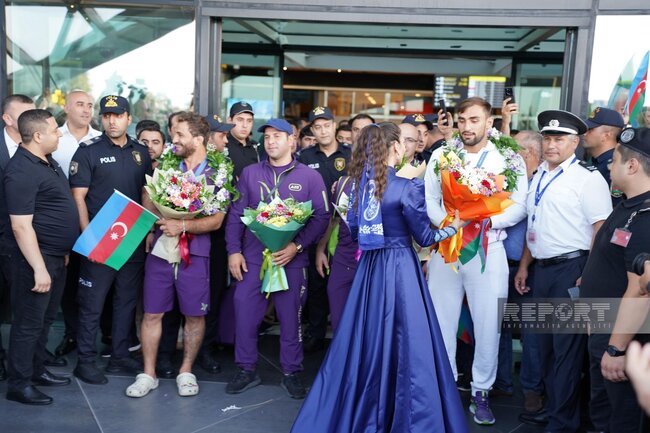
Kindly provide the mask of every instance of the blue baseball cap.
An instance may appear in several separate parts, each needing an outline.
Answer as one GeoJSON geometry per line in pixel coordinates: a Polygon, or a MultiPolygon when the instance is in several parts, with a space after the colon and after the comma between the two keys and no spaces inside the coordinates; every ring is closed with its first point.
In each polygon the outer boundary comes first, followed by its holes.
{"type": "Polygon", "coordinates": [[[211,132],[228,132],[236,125],[223,122],[221,118],[217,115],[213,115],[211,116],[206,116],[204,117],[207,123],[209,124],[211,132]]]}
{"type": "Polygon", "coordinates": [[[411,125],[416,126],[423,124],[430,130],[433,128],[433,122],[427,119],[424,115],[420,114],[413,114],[405,116],[401,123],[406,123],[411,125]]]}
{"type": "Polygon", "coordinates": [[[129,103],[127,99],[121,96],[113,95],[107,95],[102,98],[99,103],[100,107],[100,115],[107,113],[112,113],[119,114],[126,113],[130,112],[130,108],[129,103]]]}
{"type": "Polygon", "coordinates": [[[602,107],[597,107],[585,121],[589,129],[592,129],[604,125],[611,126],[619,128],[624,128],[625,124],[624,120],[621,114],[614,110],[602,107]]]}
{"type": "Polygon", "coordinates": [[[266,128],[270,127],[280,131],[285,132],[289,135],[293,135],[293,129],[290,123],[283,119],[279,119],[269,119],[268,121],[258,128],[257,132],[264,132],[266,128]]]}

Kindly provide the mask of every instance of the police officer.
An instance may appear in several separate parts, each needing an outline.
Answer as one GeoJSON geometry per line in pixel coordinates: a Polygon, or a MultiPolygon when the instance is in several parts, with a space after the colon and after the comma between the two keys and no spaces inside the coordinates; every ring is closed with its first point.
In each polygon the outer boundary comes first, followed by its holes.
{"type": "Polygon", "coordinates": [[[275,264],[285,268],[288,282],[288,290],[271,293],[270,297],[275,306],[280,325],[280,363],[284,376],[281,384],[292,398],[304,398],[306,391],[297,373],[302,370],[303,353],[300,324],[301,313],[305,294],[307,255],[304,249],[316,243],[324,233],[329,220],[328,203],[325,186],[322,179],[317,173],[294,159],[291,154],[293,132],[290,124],[283,119],[271,119],[257,130],[264,133],[264,144],[269,160],[244,168],[238,183],[239,199],[233,203],[227,218],[226,237],[230,273],[236,281],[234,297],[236,330],[235,335],[235,360],[240,369],[236,376],[227,384],[226,392],[232,394],[240,393],[262,382],[256,372],[258,328],[263,318],[267,303],[265,295],[261,293],[260,271],[263,259],[263,245],[244,225],[240,219],[245,209],[250,207],[255,208],[260,201],[269,202],[275,192],[282,200],[291,197],[300,202],[311,200],[313,213],[305,225],[291,242],[283,249],[273,254],[275,264]],[[259,186],[266,185],[267,189],[259,186]]]}
{"type": "MultiPolygon", "coordinates": [[[[331,196],[332,185],[342,176],[347,174],[347,168],[351,155],[351,148],[340,144],[336,139],[336,124],[331,110],[326,107],[316,107],[308,114],[312,132],[316,138],[317,145],[306,149],[301,152],[298,158],[300,162],[315,170],[321,175],[327,190],[328,197],[331,196]]],[[[328,303],[326,287],[328,279],[323,277],[316,271],[316,245],[309,252],[309,269],[307,307],[307,312],[309,324],[307,332],[308,336],[304,346],[305,351],[310,352],[323,349],[327,327],[328,303]]]]}
{"type": "Polygon", "coordinates": [[[405,117],[402,122],[404,124],[410,124],[416,127],[418,131],[418,144],[416,148],[416,158],[420,161],[428,161],[427,156],[430,158],[430,154],[423,155],[428,145],[429,139],[429,131],[433,130],[433,125],[431,121],[427,120],[425,116],[421,114],[413,114],[405,117]]]}
{"type": "Polygon", "coordinates": [[[7,166],[4,179],[8,211],[19,252],[12,262],[14,269],[10,282],[13,318],[10,336],[9,357],[9,378],[6,398],[25,404],[43,405],[52,403],[52,398],[42,393],[29,382],[41,386],[57,386],[70,384],[70,379],[52,374],[44,367],[45,351],[50,326],[55,318],[65,282],[66,265],[69,252],[77,237],[79,220],[76,207],[64,173],[50,154],[57,148],[61,134],[53,117],[48,111],[34,109],[23,112],[18,119],[18,127],[21,133],[22,143],[7,166]]]}
{"type": "MultiPolygon", "coordinates": [[[[607,184],[600,174],[582,167],[574,153],[579,143],[579,136],[587,131],[587,125],[574,114],[560,110],[547,110],[538,115],[539,128],[543,138],[544,161],[532,179],[527,198],[528,223],[526,237],[526,244],[515,279],[515,289],[522,295],[530,290],[527,286],[528,267],[534,258],[534,286],[537,298],[570,298],[569,289],[575,287],[585,265],[593,237],[598,231],[612,209],[607,184]]],[[[547,399],[548,425],[545,430],[552,432],[575,432],[580,426],[580,413],[578,403],[578,386],[586,340],[584,334],[539,334],[539,342],[547,399]]],[[[546,422],[534,415],[522,413],[519,420],[534,423],[546,422]]]]}
{"type": "MultiPolygon", "coordinates": [[[[622,116],[619,112],[603,107],[597,107],[585,121],[589,129],[584,136],[583,147],[590,153],[590,159],[585,162],[586,166],[598,170],[605,179],[611,186],[610,173],[608,165],[612,158],[617,142],[617,136],[625,126],[624,120],[622,116]]],[[[612,201],[614,207],[620,202],[620,192],[616,191],[612,191],[612,201]]]]}
{"type": "MultiPolygon", "coordinates": [[[[116,189],[137,203],[141,203],[146,174],[151,174],[152,164],[146,147],[130,137],[126,132],[131,121],[129,102],[121,96],[109,95],[99,100],[101,120],[104,131],[102,135],[80,145],[72,159],[69,172],[72,192],[79,211],[81,230],[85,228],[116,189]]],[[[75,376],[88,383],[97,384],[107,383],[107,379],[95,364],[96,350],[95,342],[100,317],[109,290],[114,284],[112,338],[112,355],[106,370],[110,373],[124,373],[133,374],[141,372],[141,365],[129,355],[130,332],[133,326],[137,299],[142,287],[145,252],[143,242],[119,271],[84,258],[81,262],[78,295],[79,309],[78,362],[74,372],[75,376]]]]}
{"type": "Polygon", "coordinates": [[[254,116],[253,107],[248,103],[244,101],[239,101],[231,106],[227,123],[236,125],[229,131],[227,147],[228,154],[234,165],[234,175],[237,180],[246,166],[262,161],[265,157],[264,148],[258,143],[250,138],[251,133],[254,121],[254,116]]]}
{"type": "Polygon", "coordinates": [[[630,433],[639,431],[642,411],[637,402],[634,391],[624,372],[626,348],[632,339],[644,343],[650,341],[649,335],[636,334],[644,320],[645,312],[639,315],[638,307],[642,305],[638,301],[643,295],[639,290],[639,278],[632,266],[635,257],[640,253],[648,251],[650,243],[650,129],[645,128],[635,129],[629,128],[623,130],[619,137],[619,143],[612,154],[611,171],[611,183],[626,195],[626,200],[616,207],[597,234],[582,277],[581,296],[588,298],[613,298],[622,300],[618,313],[618,317],[611,333],[595,330],[589,336],[589,347],[591,390],[590,410],[591,420],[597,431],[630,433]],[[630,305],[636,300],[636,306],[630,305]]]}

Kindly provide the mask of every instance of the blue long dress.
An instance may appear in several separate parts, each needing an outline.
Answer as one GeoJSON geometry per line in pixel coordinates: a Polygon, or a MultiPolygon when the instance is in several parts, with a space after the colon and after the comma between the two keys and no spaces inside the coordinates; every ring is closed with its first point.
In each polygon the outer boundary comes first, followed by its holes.
{"type": "MultiPolygon", "coordinates": [[[[408,180],[396,177],[393,169],[389,169],[388,183],[381,205],[386,248],[363,252],[339,326],[325,359],[293,426],[291,433],[371,433],[382,432],[405,433],[459,433],[468,431],[466,420],[425,280],[416,254],[412,246],[412,236],[419,245],[428,246],[443,239],[448,235],[430,229],[424,198],[424,184],[419,180],[408,180]]],[[[350,227],[355,239],[357,227],[351,223],[350,227]]]]}

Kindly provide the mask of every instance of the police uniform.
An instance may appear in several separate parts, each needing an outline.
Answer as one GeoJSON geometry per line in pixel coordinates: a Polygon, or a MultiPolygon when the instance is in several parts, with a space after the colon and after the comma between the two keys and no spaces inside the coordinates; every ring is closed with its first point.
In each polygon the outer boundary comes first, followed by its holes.
{"type": "MultiPolygon", "coordinates": [[[[589,130],[602,126],[610,126],[621,129],[625,127],[625,123],[621,114],[617,111],[598,106],[585,121],[589,130]]],[[[604,177],[608,185],[611,185],[610,172],[608,165],[611,161],[613,156],[614,147],[598,155],[593,155],[586,161],[585,166],[596,170],[604,177]]],[[[614,207],[621,201],[619,197],[612,197],[612,203],[614,207]]]]}
{"type": "MultiPolygon", "coordinates": [[[[255,371],[258,355],[257,347],[258,329],[267,306],[267,299],[261,292],[260,270],[263,260],[263,245],[243,223],[240,218],[246,208],[256,208],[260,201],[270,202],[268,191],[276,190],[279,197],[283,199],[292,197],[299,202],[311,200],[313,213],[301,231],[296,236],[293,242],[306,248],[318,241],[325,231],[329,220],[329,206],[322,178],[315,172],[294,159],[291,163],[283,167],[276,167],[265,161],[246,167],[243,171],[237,186],[240,196],[232,205],[227,218],[226,239],[228,254],[242,253],[246,261],[248,272],[243,273],[243,280],[234,283],[235,331],[235,363],[245,371],[255,371]]],[[[308,262],[306,251],[301,251],[285,267],[289,290],[270,293],[280,324],[280,365],[285,375],[301,371],[303,356],[300,317],[305,298],[306,269],[308,262]]]]}
{"type": "MultiPolygon", "coordinates": [[[[100,317],[108,291],[114,284],[111,362],[128,357],[130,332],[133,326],[135,309],[139,293],[142,289],[145,254],[143,242],[119,271],[98,263],[94,263],[83,257],[81,262],[78,293],[79,311],[78,354],[79,364],[95,363],[96,347],[95,341],[100,317]]],[[[116,145],[105,133],[100,136],[81,144],[73,156],[69,172],[70,188],[88,188],[85,200],[90,220],[94,217],[115,190],[119,191],[135,202],[140,203],[146,175],[152,173],[152,164],[146,147],[127,135],[125,146],[116,145]]],[[[128,112],[128,102],[123,97],[109,96],[100,100],[100,113],[121,113],[128,112]]]]}
{"type": "MultiPolygon", "coordinates": [[[[532,180],[527,199],[528,225],[526,237],[528,247],[534,260],[534,284],[536,298],[570,298],[568,289],[574,287],[584,268],[592,241],[593,224],[606,219],[612,210],[607,183],[597,171],[590,171],[579,164],[576,156],[572,155],[551,171],[547,161],[542,163],[532,180]]],[[[579,395],[579,384],[586,340],[586,336],[582,334],[539,334],[539,343],[547,400],[546,406],[549,422],[546,430],[553,432],[576,432],[580,426],[579,395]]],[[[560,110],[547,110],[538,115],[540,131],[543,135],[584,134],[587,128],[583,121],[571,113],[560,110]]]]}
{"type": "MultiPolygon", "coordinates": [[[[595,238],[593,248],[583,272],[580,293],[583,298],[622,298],[627,290],[628,282],[627,273],[634,272],[632,265],[635,257],[640,253],[648,251],[650,244],[650,190],[639,195],[623,200],[606,220],[595,238]]],[[[601,360],[609,345],[610,333],[591,333],[589,340],[590,376],[591,384],[590,417],[596,430],[623,433],[639,431],[639,427],[642,411],[638,404],[634,390],[630,382],[611,382],[603,378],[601,371],[601,360]]],[[[620,140],[621,145],[641,153],[650,159],[650,129],[636,129],[623,130],[620,140]]],[[[644,343],[649,341],[648,335],[637,335],[634,339],[644,343]]],[[[626,349],[614,347],[615,351],[626,349]]]]}
{"type": "MultiPolygon", "coordinates": [[[[326,334],[328,311],[327,286],[327,277],[323,278],[315,269],[315,244],[309,251],[309,273],[307,307],[309,326],[307,331],[309,338],[306,344],[306,350],[310,351],[321,347],[326,334]]],[[[351,155],[350,148],[337,143],[337,149],[329,156],[323,152],[318,144],[301,151],[298,161],[317,171],[321,176],[325,185],[329,201],[331,201],[331,189],[333,184],[342,176],[346,175],[351,155]]],[[[316,119],[324,119],[334,121],[334,117],[329,107],[317,107],[310,111],[309,120],[311,125],[316,119]]]]}
{"type": "MultiPolygon", "coordinates": [[[[506,298],[508,294],[508,265],[503,242],[507,235],[504,229],[514,225],[525,217],[525,199],[528,188],[524,161],[517,157],[519,163],[517,185],[510,198],[514,202],[502,214],[492,217],[492,227],[488,232],[488,249],[484,272],[478,255],[463,265],[457,264],[457,272],[438,254],[434,254],[429,262],[428,282],[431,295],[447,350],[449,361],[457,378],[456,355],[458,323],[464,296],[466,295],[474,324],[475,338],[475,353],[472,365],[472,395],[488,391],[495,381],[498,361],[499,333],[500,326],[497,304],[499,298],[506,298]]],[[[425,174],[427,213],[434,226],[439,226],[447,215],[447,211],[444,205],[440,180],[434,169],[443,149],[439,148],[433,153],[425,174]]],[[[505,168],[505,160],[494,144],[490,141],[477,153],[465,152],[465,159],[471,166],[480,166],[491,173],[501,173],[505,168]]]]}

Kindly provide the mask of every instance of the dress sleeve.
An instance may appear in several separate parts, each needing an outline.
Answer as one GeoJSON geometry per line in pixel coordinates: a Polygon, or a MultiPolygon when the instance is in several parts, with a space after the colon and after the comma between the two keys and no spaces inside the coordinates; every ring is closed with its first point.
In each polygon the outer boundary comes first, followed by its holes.
{"type": "Polygon", "coordinates": [[[425,185],[420,179],[413,179],[407,184],[401,201],[402,205],[402,213],[413,236],[416,243],[422,246],[428,246],[441,241],[453,235],[457,232],[455,228],[451,227],[447,227],[439,230],[431,230],[430,221],[427,215],[427,209],[425,201],[425,185]]]}

